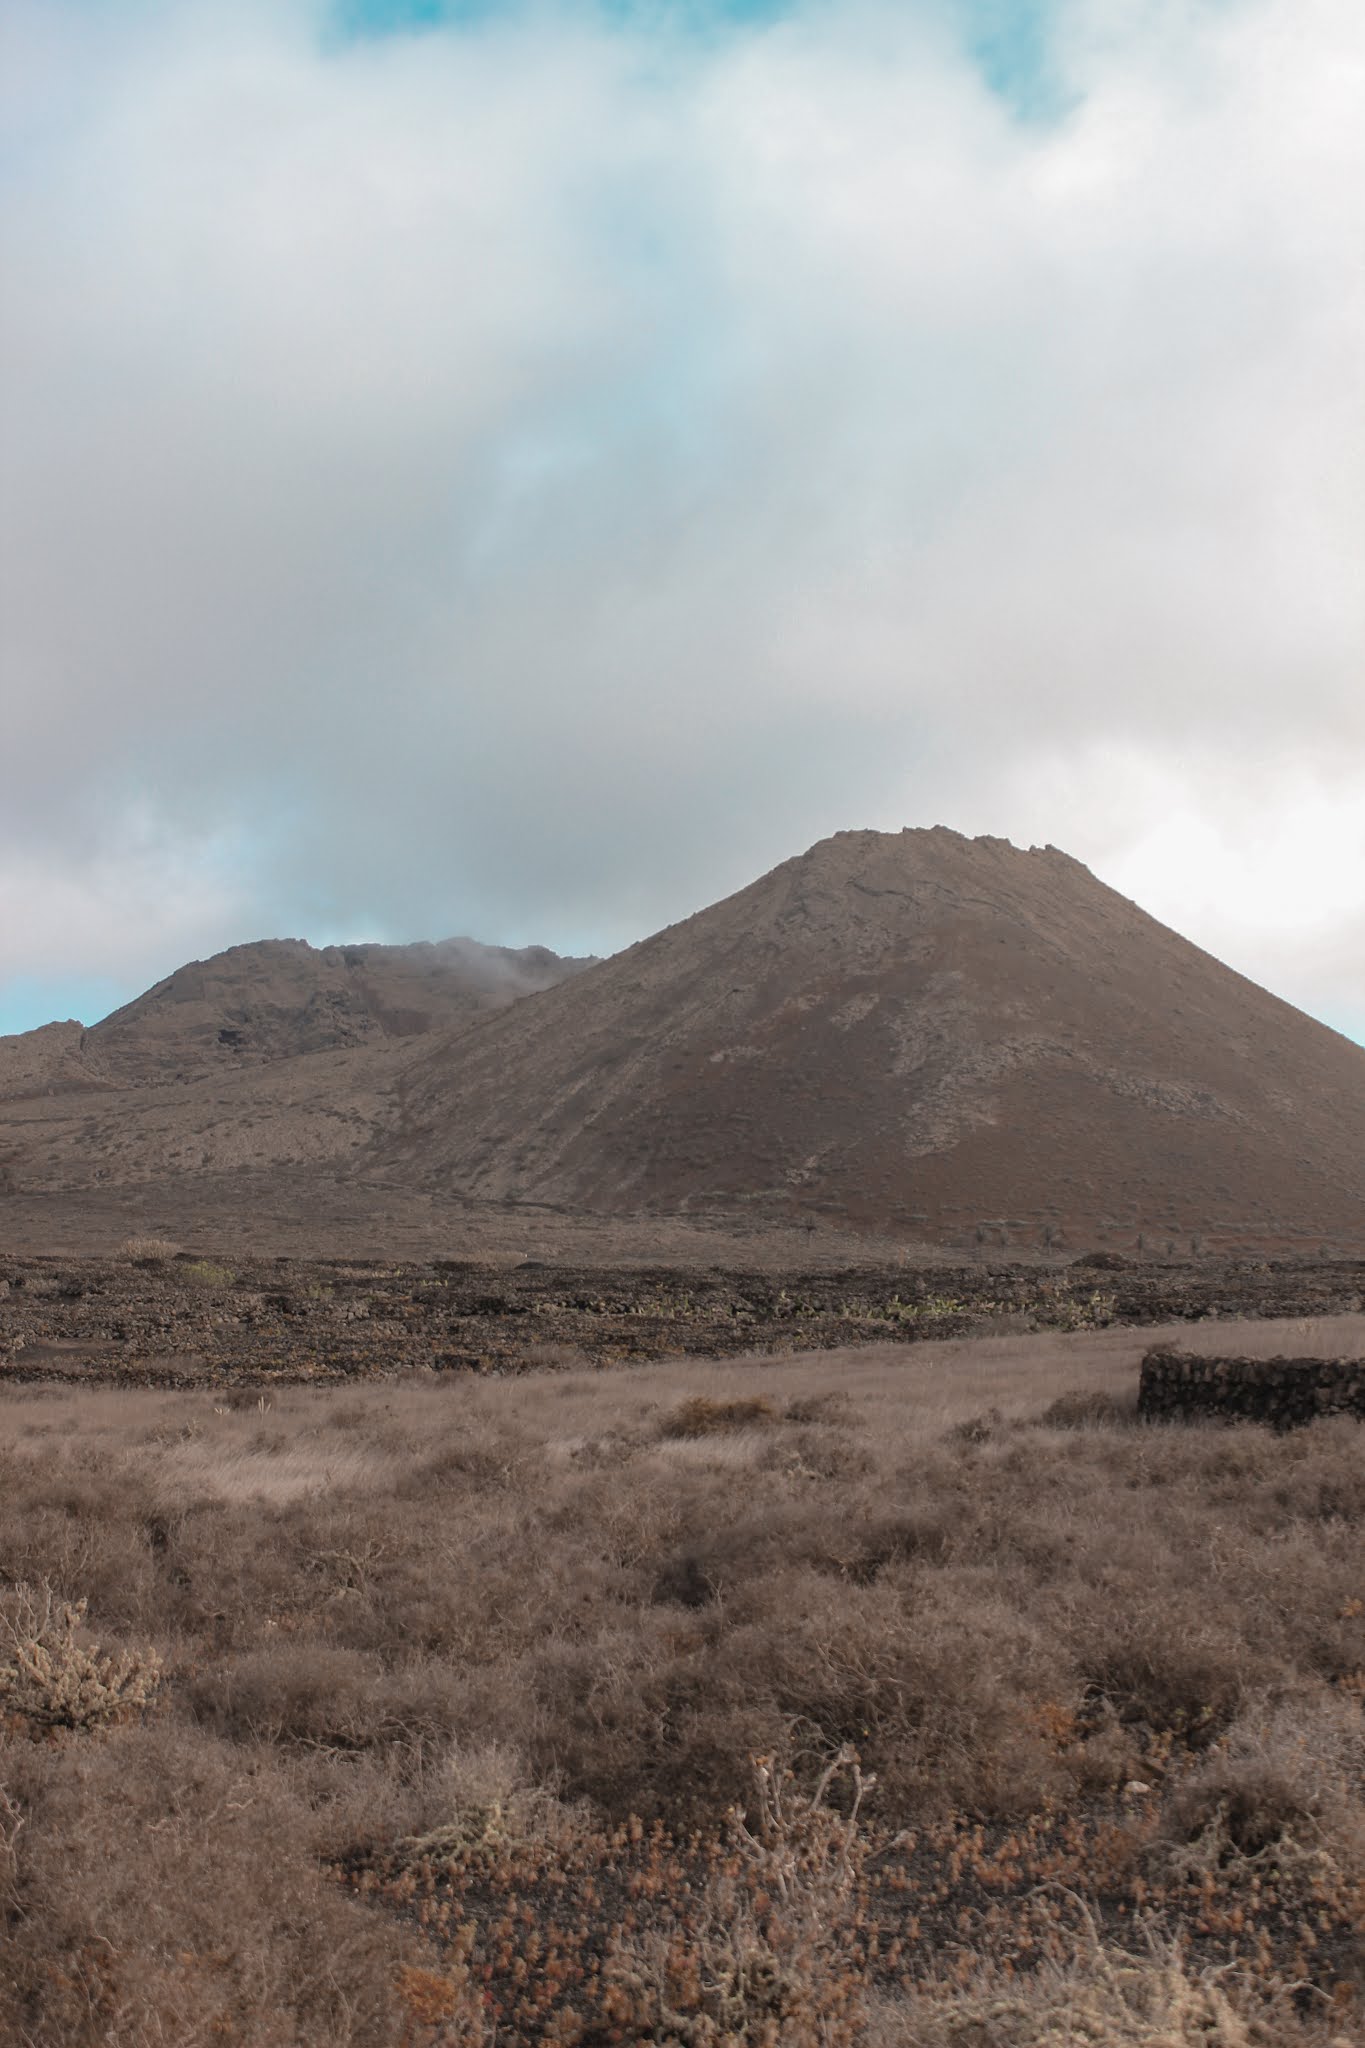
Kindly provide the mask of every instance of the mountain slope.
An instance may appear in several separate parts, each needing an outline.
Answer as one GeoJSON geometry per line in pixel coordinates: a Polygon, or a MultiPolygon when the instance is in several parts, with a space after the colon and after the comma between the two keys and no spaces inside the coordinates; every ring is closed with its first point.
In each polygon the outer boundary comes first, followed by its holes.
{"type": "Polygon", "coordinates": [[[180,1180],[186,1202],[193,1202],[192,1176],[347,1163],[364,1150],[389,1117],[396,1075],[425,1033],[443,1033],[580,971],[585,964],[534,947],[515,952],[455,938],[438,944],[313,948],[300,941],[268,941],[238,947],[184,967],[91,1029],[69,1022],[0,1040],[0,1190],[67,1192],[180,1180]]]}
{"type": "Polygon", "coordinates": [[[419,1056],[403,1082],[404,1129],[383,1153],[393,1169],[474,1197],[610,1212],[731,1208],[960,1241],[1042,1241],[1102,1229],[1272,1245],[1365,1243],[1365,1053],[1183,941],[1054,848],[1022,850],[937,829],[896,834],[840,833],[727,899],[522,1007],[477,1024],[419,1056]]]}
{"type": "Polygon", "coordinates": [[[269,940],[233,947],[206,960],[188,963],[91,1028],[66,1022],[0,1040],[0,1097],[51,1091],[54,1087],[181,1083],[254,1065],[442,1030],[552,985],[592,963],[561,958],[544,948],[505,949],[455,937],[435,944],[334,946],[316,949],[301,940],[269,940]]]}

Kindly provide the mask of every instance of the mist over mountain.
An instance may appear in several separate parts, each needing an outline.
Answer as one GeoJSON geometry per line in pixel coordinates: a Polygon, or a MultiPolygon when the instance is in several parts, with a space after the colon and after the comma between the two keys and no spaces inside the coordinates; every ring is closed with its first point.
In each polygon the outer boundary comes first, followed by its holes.
{"type": "Polygon", "coordinates": [[[100,1195],[103,1234],[117,1227],[120,1190],[163,1196],[163,1227],[191,1227],[194,1217],[211,1213],[233,1231],[240,1209],[273,1200],[284,1212],[316,1210],[322,1178],[348,1172],[392,1120],[397,1077],[426,1037],[459,1028],[589,966],[540,948],[506,949],[456,937],[438,943],[312,947],[300,940],[263,940],[187,964],[90,1029],[69,1021],[0,1040],[0,1199],[53,1198],[80,1240],[79,1196],[100,1195]],[[246,1197],[243,1176],[264,1176],[246,1197]],[[280,1178],[302,1172],[303,1183],[280,1178]]]}
{"type": "Polygon", "coordinates": [[[407,945],[359,944],[316,948],[296,938],[237,945],[204,961],[189,962],[89,1029],[69,1022],[0,1040],[0,1094],[17,1093],[48,1080],[95,1085],[171,1082],[383,1040],[411,1040],[511,1002],[581,970],[591,961],[564,959],[544,948],[507,949],[458,937],[407,945]]]}

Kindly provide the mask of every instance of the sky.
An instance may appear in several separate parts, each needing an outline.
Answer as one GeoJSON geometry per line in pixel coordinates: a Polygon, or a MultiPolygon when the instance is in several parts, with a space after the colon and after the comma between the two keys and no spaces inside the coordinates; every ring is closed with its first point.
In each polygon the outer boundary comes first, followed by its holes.
{"type": "Polygon", "coordinates": [[[737,888],[834,829],[939,824],[1057,846],[1237,969],[1365,1043],[1365,12],[1356,0],[327,0],[323,0],[0,0],[0,440],[0,1031],[103,1013],[183,961],[253,937],[441,937],[608,952],[737,888]]]}

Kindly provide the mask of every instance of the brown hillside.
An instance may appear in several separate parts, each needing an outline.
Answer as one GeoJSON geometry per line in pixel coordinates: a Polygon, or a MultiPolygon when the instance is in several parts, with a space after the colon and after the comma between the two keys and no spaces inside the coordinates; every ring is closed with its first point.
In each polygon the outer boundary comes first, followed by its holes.
{"type": "Polygon", "coordinates": [[[385,1154],[391,1169],[473,1197],[612,1213],[725,1209],[959,1242],[1063,1242],[1102,1233],[1282,1246],[1365,1244],[1365,1052],[1183,941],[1059,851],[936,830],[840,833],[720,903],[634,947],[533,1003],[481,1023],[418,1057],[404,1084],[404,1129],[385,1154]]]}
{"type": "Polygon", "coordinates": [[[84,1026],[73,1020],[51,1023],[20,1034],[0,1036],[0,1100],[53,1094],[58,1089],[83,1089],[105,1085],[104,1067],[87,1050],[87,1034],[84,1026]]]}
{"type": "Polygon", "coordinates": [[[396,1075],[423,1034],[449,1030],[577,972],[585,965],[536,947],[515,951],[454,939],[435,944],[314,948],[293,939],[245,945],[185,966],[90,1030],[72,1022],[0,1039],[0,1194],[12,1204],[26,1196],[164,1184],[187,1220],[207,1195],[204,1176],[300,1167],[312,1172],[357,1157],[389,1119],[396,1075]]]}
{"type": "Polygon", "coordinates": [[[253,1065],[440,1031],[525,995],[547,988],[592,963],[562,958],[539,946],[512,950],[455,937],[441,942],[404,945],[361,944],[317,949],[300,940],[271,940],[242,945],[182,967],[89,1029],[71,1021],[0,1039],[0,1099],[70,1087],[180,1083],[253,1065]]]}
{"type": "Polygon", "coordinates": [[[543,948],[510,950],[454,938],[437,944],[333,946],[317,950],[301,940],[277,940],[239,946],[204,961],[187,964],[87,1033],[87,1048],[110,1074],[122,1079],[183,1079],[190,1072],[338,1050],[380,1038],[414,1038],[556,983],[584,963],[565,961],[543,948]]]}

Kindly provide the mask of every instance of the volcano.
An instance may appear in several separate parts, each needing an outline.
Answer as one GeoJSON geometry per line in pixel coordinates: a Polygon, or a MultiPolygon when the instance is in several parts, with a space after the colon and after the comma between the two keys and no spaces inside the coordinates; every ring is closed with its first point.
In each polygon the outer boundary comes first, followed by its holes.
{"type": "Polygon", "coordinates": [[[836,834],[725,900],[571,979],[440,1041],[430,1041],[402,1078],[400,1128],[380,1145],[394,1171],[471,1199],[611,1214],[731,1212],[951,1243],[1063,1245],[1104,1232],[1165,1246],[1358,1247],[1365,1243],[1365,1051],[1266,992],[1156,921],[1062,852],[937,829],[836,834]]]}

